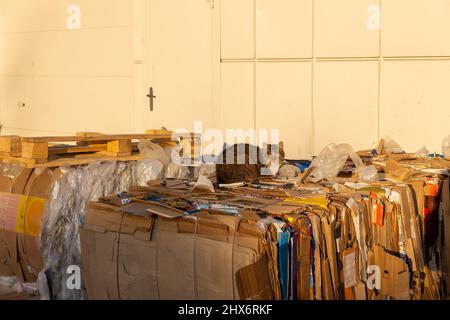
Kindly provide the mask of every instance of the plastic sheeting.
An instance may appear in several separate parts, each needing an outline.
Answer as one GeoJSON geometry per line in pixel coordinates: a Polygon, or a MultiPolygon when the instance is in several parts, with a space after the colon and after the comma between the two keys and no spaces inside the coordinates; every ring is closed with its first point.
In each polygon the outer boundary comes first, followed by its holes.
{"type": "Polygon", "coordinates": [[[320,153],[318,157],[314,159],[311,165],[314,169],[311,175],[314,178],[318,181],[325,179],[337,177],[337,176],[344,166],[351,152],[353,152],[353,148],[347,144],[339,144],[341,145],[330,144],[320,153]]]}
{"type": "Polygon", "coordinates": [[[405,153],[405,151],[403,149],[392,137],[388,136],[385,138],[384,147],[384,152],[387,153],[398,154],[405,153]]]}
{"type": "Polygon", "coordinates": [[[0,277],[0,287],[3,288],[7,288],[11,290],[11,292],[21,293],[25,293],[34,296],[39,294],[38,288],[37,287],[35,283],[24,283],[20,281],[15,277],[0,277]]]}
{"type": "Polygon", "coordinates": [[[446,159],[450,159],[450,135],[448,135],[448,136],[444,138],[443,143],[442,152],[444,156],[446,159]]]}
{"type": "Polygon", "coordinates": [[[337,177],[340,172],[344,167],[349,157],[350,157],[354,164],[359,178],[363,181],[368,182],[373,182],[378,181],[378,174],[377,169],[373,166],[365,166],[360,157],[356,154],[351,146],[347,144],[339,144],[341,145],[330,144],[320,153],[318,157],[313,160],[311,166],[314,168],[311,175],[316,181],[333,178],[337,177]]]}
{"type": "Polygon", "coordinates": [[[11,179],[15,179],[21,172],[23,168],[17,165],[13,164],[4,163],[0,163],[0,171],[2,175],[11,179]]]}
{"type": "MultiPolygon", "coordinates": [[[[49,200],[47,211],[42,224],[41,234],[38,240],[44,263],[44,267],[47,277],[40,278],[46,280],[50,286],[53,299],[62,300],[81,300],[86,298],[83,290],[73,289],[66,284],[71,280],[72,274],[68,273],[68,268],[72,266],[81,266],[81,252],[79,236],[79,230],[84,221],[88,203],[101,197],[128,190],[131,185],[146,186],[148,181],[154,180],[163,176],[163,163],[155,159],[136,162],[99,162],[85,167],[61,168],[63,174],[60,178],[56,179],[52,187],[53,191],[49,200]]],[[[45,283],[40,283],[39,287],[45,287],[45,283]]]]}

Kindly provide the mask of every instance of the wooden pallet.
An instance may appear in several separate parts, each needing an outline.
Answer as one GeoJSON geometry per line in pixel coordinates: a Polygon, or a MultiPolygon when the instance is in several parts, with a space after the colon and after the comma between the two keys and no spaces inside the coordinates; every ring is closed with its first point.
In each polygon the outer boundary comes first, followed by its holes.
{"type": "Polygon", "coordinates": [[[179,143],[182,145],[187,143],[192,153],[192,158],[199,154],[197,148],[195,147],[199,140],[199,135],[190,134],[190,138],[183,135],[173,134],[172,132],[164,130],[149,130],[144,134],[115,134],[111,135],[96,133],[89,133],[85,132],[72,136],[36,137],[4,136],[0,136],[0,160],[5,163],[12,163],[31,168],[46,167],[56,167],[66,165],[77,165],[93,163],[99,160],[109,160],[132,161],[141,159],[139,152],[137,140],[149,140],[164,147],[169,146],[173,146],[179,143]]]}

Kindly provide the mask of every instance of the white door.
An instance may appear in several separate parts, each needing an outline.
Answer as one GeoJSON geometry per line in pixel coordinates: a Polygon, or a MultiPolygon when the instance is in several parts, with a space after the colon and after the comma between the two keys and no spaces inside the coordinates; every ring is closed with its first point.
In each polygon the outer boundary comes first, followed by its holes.
{"type": "Polygon", "coordinates": [[[204,0],[146,0],[146,43],[145,48],[147,53],[146,92],[150,96],[150,88],[152,88],[154,98],[149,97],[146,102],[144,114],[145,127],[155,129],[165,127],[170,130],[183,129],[193,130],[195,121],[202,121],[205,128],[211,127],[213,118],[213,58],[212,19],[213,11],[210,3],[204,0]],[[153,102],[151,109],[151,98],[153,102]]]}

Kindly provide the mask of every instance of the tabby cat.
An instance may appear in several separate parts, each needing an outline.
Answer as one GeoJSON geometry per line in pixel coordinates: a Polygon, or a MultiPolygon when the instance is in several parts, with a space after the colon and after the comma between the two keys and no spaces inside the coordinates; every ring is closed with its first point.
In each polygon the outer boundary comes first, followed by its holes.
{"type": "Polygon", "coordinates": [[[227,184],[243,182],[252,183],[259,183],[261,175],[262,169],[267,169],[266,171],[274,175],[278,172],[278,169],[284,161],[285,154],[284,151],[283,144],[282,142],[278,145],[270,144],[272,145],[264,144],[262,149],[256,146],[248,144],[238,144],[231,146],[225,146],[223,151],[216,161],[216,170],[217,182],[220,184],[227,184]]]}

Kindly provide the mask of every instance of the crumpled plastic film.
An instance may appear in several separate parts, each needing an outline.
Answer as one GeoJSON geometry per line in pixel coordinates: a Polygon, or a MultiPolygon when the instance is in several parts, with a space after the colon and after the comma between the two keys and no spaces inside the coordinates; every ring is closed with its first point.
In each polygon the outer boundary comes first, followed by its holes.
{"type": "Polygon", "coordinates": [[[198,179],[197,178],[202,175],[210,178],[214,177],[216,173],[216,165],[214,164],[210,164],[206,163],[208,164],[203,164],[195,168],[194,173],[194,178],[198,179]]]}
{"type": "Polygon", "coordinates": [[[167,167],[167,169],[165,177],[167,179],[178,179],[183,180],[187,179],[191,176],[191,172],[189,167],[186,166],[182,166],[172,163],[167,167]]]}
{"type": "Polygon", "coordinates": [[[48,281],[47,276],[46,276],[44,271],[43,271],[39,273],[37,281],[37,288],[38,288],[41,300],[46,300],[44,301],[51,300],[51,296],[50,291],[48,285],[48,281]]]}
{"type": "Polygon", "coordinates": [[[35,283],[25,283],[19,280],[15,277],[0,277],[0,287],[10,289],[12,293],[13,292],[20,293],[18,294],[24,293],[32,295],[37,295],[38,293],[37,284],[35,283]]]}
{"type": "Polygon", "coordinates": [[[297,177],[301,174],[301,170],[298,167],[288,164],[281,167],[278,173],[278,178],[285,179],[293,178],[297,177]]]}
{"type": "Polygon", "coordinates": [[[359,179],[365,182],[374,182],[379,181],[379,177],[377,168],[374,166],[361,166],[357,167],[357,172],[359,179]]]}
{"type": "Polygon", "coordinates": [[[170,164],[171,160],[169,152],[159,145],[151,142],[152,141],[146,140],[141,140],[139,143],[139,149],[143,159],[148,160],[157,160],[159,161],[166,167],[170,164]]]}
{"type": "Polygon", "coordinates": [[[353,152],[353,148],[347,144],[342,144],[338,145],[334,144],[330,144],[320,153],[318,157],[313,160],[311,166],[314,167],[311,177],[315,178],[318,181],[325,179],[333,178],[337,177],[340,172],[344,166],[351,152],[353,152]]]}
{"type": "Polygon", "coordinates": [[[450,159],[450,135],[449,135],[444,138],[442,148],[442,152],[444,156],[446,159],[450,159]]]}
{"type": "Polygon", "coordinates": [[[416,156],[420,158],[425,158],[429,156],[431,152],[430,152],[424,145],[421,149],[416,152],[416,156]]]}
{"type": "Polygon", "coordinates": [[[385,138],[384,147],[384,153],[391,154],[401,154],[406,152],[403,149],[392,137],[388,136],[385,138]]]}
{"type": "Polygon", "coordinates": [[[10,277],[0,276],[0,286],[3,287],[8,287],[8,288],[12,287],[16,284],[17,280],[17,278],[15,277],[10,277]]]}
{"type": "Polygon", "coordinates": [[[364,164],[359,155],[352,151],[350,154],[350,158],[351,158],[356,167],[356,172],[360,180],[364,181],[365,182],[374,182],[379,181],[379,177],[377,168],[373,165],[369,166],[364,165],[364,164]]]}
{"type": "MultiPolygon", "coordinates": [[[[156,160],[145,160],[137,162],[98,162],[90,165],[70,168],[60,168],[62,176],[53,183],[51,196],[46,209],[39,238],[39,244],[44,263],[44,270],[47,275],[47,279],[50,284],[53,299],[62,300],[82,300],[86,298],[84,290],[74,290],[68,287],[67,283],[72,279],[67,269],[72,266],[81,267],[81,251],[79,235],[79,228],[83,225],[88,203],[101,197],[128,190],[132,185],[141,186],[146,186],[148,181],[157,179],[164,174],[162,162],[156,160]]],[[[41,290],[45,292],[45,282],[41,281],[41,290]]]]}
{"type": "Polygon", "coordinates": [[[164,174],[164,168],[163,163],[157,160],[144,160],[138,162],[133,168],[133,172],[134,184],[138,186],[147,186],[148,181],[151,181],[163,178],[164,174]]]}
{"type": "Polygon", "coordinates": [[[7,177],[11,179],[15,179],[21,172],[23,169],[21,166],[13,164],[4,163],[0,163],[0,168],[2,175],[7,177]]]}
{"type": "Polygon", "coordinates": [[[313,160],[311,165],[314,169],[311,175],[315,181],[319,181],[325,179],[335,178],[344,167],[349,157],[350,157],[356,167],[356,172],[361,180],[368,182],[374,182],[379,180],[377,168],[373,166],[365,166],[360,157],[356,154],[351,146],[347,144],[339,144],[341,145],[330,144],[320,153],[318,157],[313,160]]]}
{"type": "Polygon", "coordinates": [[[180,170],[180,166],[173,163],[170,163],[168,166],[165,178],[170,179],[176,179],[178,176],[180,170]]]}

